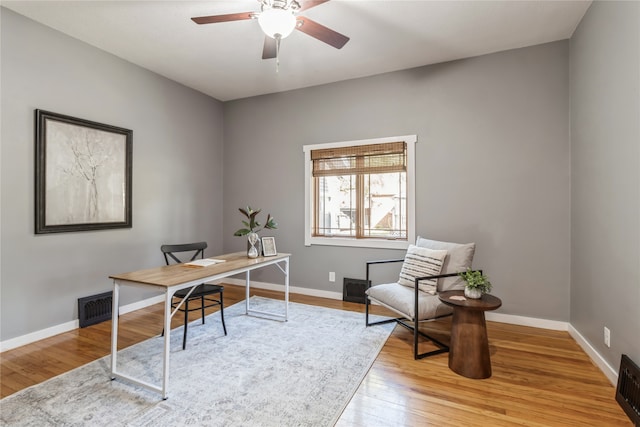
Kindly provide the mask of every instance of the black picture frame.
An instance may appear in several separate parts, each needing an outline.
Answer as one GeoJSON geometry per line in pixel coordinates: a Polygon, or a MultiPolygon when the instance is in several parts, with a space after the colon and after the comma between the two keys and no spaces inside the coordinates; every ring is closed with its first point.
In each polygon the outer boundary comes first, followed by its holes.
{"type": "Polygon", "coordinates": [[[126,228],[132,228],[132,147],[133,131],[131,130],[47,111],[35,109],[35,233],[40,234],[126,228]]]}

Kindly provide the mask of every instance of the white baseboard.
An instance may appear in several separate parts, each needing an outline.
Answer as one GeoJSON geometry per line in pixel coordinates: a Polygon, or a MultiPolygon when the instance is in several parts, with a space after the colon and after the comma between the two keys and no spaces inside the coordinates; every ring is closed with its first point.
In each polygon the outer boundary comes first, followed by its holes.
{"type": "MultiPolygon", "coordinates": [[[[9,350],[47,338],[66,332],[74,330],[79,328],[79,321],[78,319],[27,334],[0,342],[0,353],[9,350]]],[[[155,297],[150,298],[123,306],[120,307],[120,314],[124,314],[164,301],[164,295],[160,295],[155,297]]]]}
{"type": "Polygon", "coordinates": [[[136,302],[120,307],[120,315],[124,314],[144,308],[155,304],[164,302],[165,300],[164,294],[162,294],[157,296],[140,301],[136,302]]]}
{"type": "Polygon", "coordinates": [[[9,350],[47,338],[79,328],[79,322],[77,319],[72,321],[61,324],[37,331],[0,342],[0,353],[9,350]]]}
{"type": "MultiPolygon", "coordinates": [[[[342,292],[326,291],[314,289],[292,286],[289,287],[290,293],[295,293],[305,295],[318,297],[338,300],[342,300],[343,296],[342,292]]],[[[265,282],[260,282],[251,280],[251,287],[254,288],[269,290],[284,292],[284,285],[265,282]]],[[[245,279],[224,278],[223,282],[244,287],[245,285],[245,279]]]]}
{"type": "Polygon", "coordinates": [[[617,371],[607,363],[607,362],[586,339],[571,325],[569,325],[569,333],[596,365],[605,375],[607,377],[614,387],[617,385],[618,377],[617,371]]]}
{"type": "MultiPolygon", "coordinates": [[[[580,333],[567,322],[558,321],[492,312],[487,312],[485,315],[487,320],[496,322],[554,330],[568,331],[570,335],[581,347],[606,376],[615,387],[617,383],[617,373],[580,333]]],[[[62,333],[77,329],[79,325],[78,319],[66,323],[0,342],[0,353],[15,348],[62,333]]],[[[341,292],[326,291],[294,286],[290,286],[290,292],[300,294],[337,300],[341,300],[343,296],[341,292]]],[[[164,295],[154,297],[120,307],[120,314],[125,314],[164,301],[164,295]]],[[[279,284],[251,281],[251,287],[256,288],[283,292],[284,285],[279,284]]],[[[245,280],[228,278],[223,282],[245,287],[245,280]]]]}
{"type": "MultiPolygon", "coordinates": [[[[487,320],[496,322],[527,326],[545,329],[567,331],[569,324],[566,322],[535,318],[492,312],[486,312],[485,315],[487,320]]],[[[300,287],[290,286],[290,292],[306,295],[338,300],[342,300],[343,296],[341,292],[324,291],[300,287]]],[[[281,284],[276,284],[252,281],[251,286],[255,288],[279,291],[283,291],[284,286],[281,284]]],[[[236,285],[244,286],[246,282],[242,279],[224,279],[224,282],[236,285]]]]}
{"type": "Polygon", "coordinates": [[[558,321],[514,315],[492,312],[486,312],[485,315],[486,320],[502,323],[533,327],[552,330],[567,331],[569,326],[567,322],[558,321]]]}
{"type": "MultiPolygon", "coordinates": [[[[0,352],[2,352],[18,347],[62,333],[70,331],[78,328],[79,324],[78,319],[73,321],[68,322],[8,340],[0,342],[0,352]]],[[[486,315],[487,320],[504,323],[535,327],[539,328],[557,330],[568,330],[568,324],[564,322],[491,312],[487,312],[486,315]]],[[[327,291],[294,286],[290,286],[290,292],[305,295],[338,300],[342,300],[343,296],[342,292],[327,291]]],[[[123,306],[120,307],[120,314],[125,314],[164,301],[164,295],[157,296],[123,306]]],[[[250,285],[254,288],[277,291],[283,292],[284,285],[266,282],[252,281],[250,285]]],[[[244,287],[246,283],[244,279],[225,278],[223,282],[244,287]]]]}

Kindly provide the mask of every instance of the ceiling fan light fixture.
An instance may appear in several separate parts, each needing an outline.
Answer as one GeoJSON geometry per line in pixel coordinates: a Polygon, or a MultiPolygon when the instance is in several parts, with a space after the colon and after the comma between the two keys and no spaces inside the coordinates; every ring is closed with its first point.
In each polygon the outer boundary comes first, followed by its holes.
{"type": "Polygon", "coordinates": [[[278,34],[281,39],[290,35],[296,26],[296,19],[292,11],[279,8],[269,8],[271,9],[266,9],[259,14],[258,21],[260,26],[265,34],[270,37],[275,39],[278,34]]]}

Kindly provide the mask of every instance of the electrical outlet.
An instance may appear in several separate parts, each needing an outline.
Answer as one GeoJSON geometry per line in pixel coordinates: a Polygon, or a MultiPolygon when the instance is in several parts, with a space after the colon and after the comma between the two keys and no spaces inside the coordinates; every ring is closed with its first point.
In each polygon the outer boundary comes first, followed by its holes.
{"type": "Polygon", "coordinates": [[[329,272],[329,281],[331,282],[335,282],[335,272],[329,272]]]}
{"type": "Polygon", "coordinates": [[[610,347],[610,330],[605,325],[604,330],[604,344],[608,347],[610,347]]]}

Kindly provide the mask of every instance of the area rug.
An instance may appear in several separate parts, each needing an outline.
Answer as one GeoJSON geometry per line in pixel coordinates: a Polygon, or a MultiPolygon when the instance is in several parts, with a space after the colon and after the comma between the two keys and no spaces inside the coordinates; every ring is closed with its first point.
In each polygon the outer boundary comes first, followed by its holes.
{"type": "MultiPolygon", "coordinates": [[[[42,383],[21,391],[0,401],[0,424],[4,426],[174,426],[333,426],[356,390],[392,331],[394,324],[365,328],[363,314],[294,303],[290,303],[288,323],[244,315],[244,301],[224,309],[228,335],[224,337],[218,312],[209,315],[204,326],[198,321],[190,323],[186,350],[182,351],[182,327],[172,330],[171,338],[169,398],[163,401],[160,395],[121,380],[109,381],[110,355],[42,383]]],[[[159,385],[161,375],[163,338],[155,337],[119,352],[118,370],[159,385]]],[[[252,309],[275,312],[283,312],[283,302],[252,296],[252,309]]]]}

